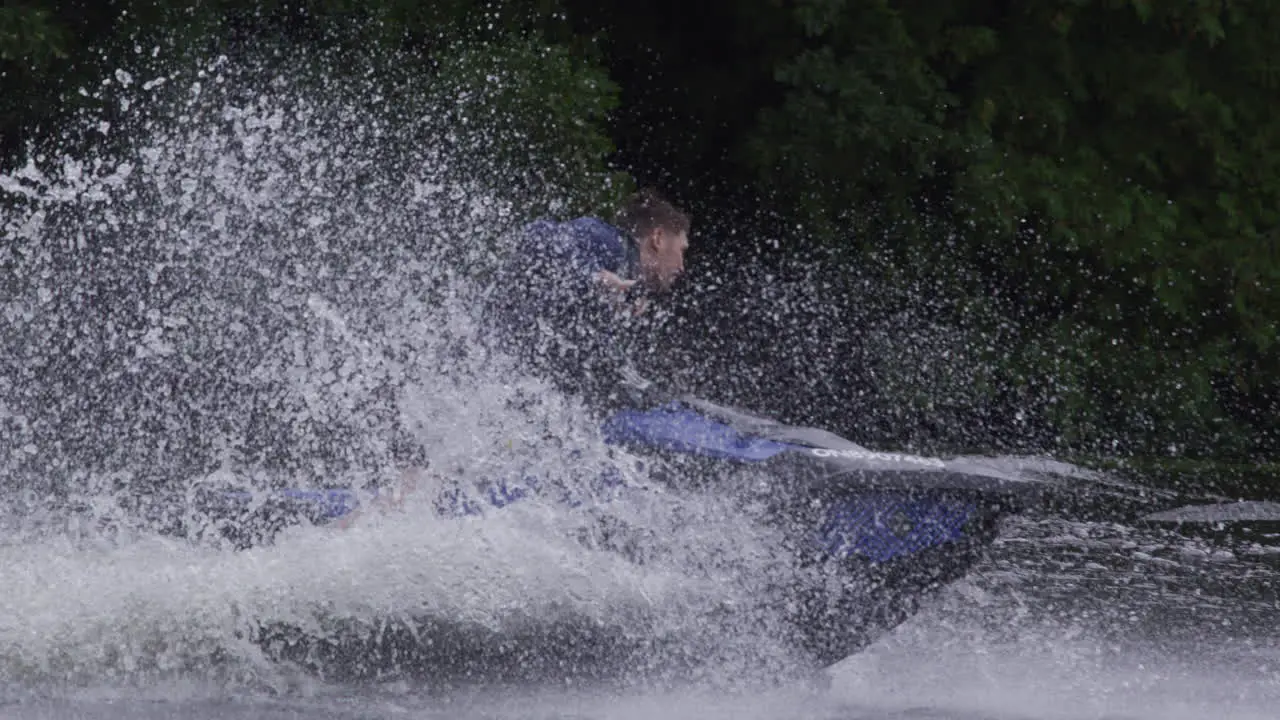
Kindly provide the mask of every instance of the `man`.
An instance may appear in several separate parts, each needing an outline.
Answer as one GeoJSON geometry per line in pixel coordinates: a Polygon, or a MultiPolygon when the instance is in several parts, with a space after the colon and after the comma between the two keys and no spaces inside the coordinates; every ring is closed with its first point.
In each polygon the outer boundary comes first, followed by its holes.
{"type": "MultiPolygon", "coordinates": [[[[527,370],[548,379],[568,392],[578,393],[596,407],[609,404],[617,388],[619,364],[626,359],[625,327],[645,312],[651,296],[669,291],[683,270],[690,226],[689,217],[650,189],[629,197],[613,224],[594,217],[582,217],[563,222],[540,219],[523,227],[509,258],[495,276],[485,307],[485,341],[518,359],[527,370]]],[[[417,492],[440,494],[439,480],[425,468],[410,465],[392,487],[369,505],[383,511],[402,508],[405,496],[417,492]]],[[[362,511],[353,511],[335,521],[335,526],[343,529],[360,520],[362,511]]]]}
{"type": "Polygon", "coordinates": [[[538,220],[524,226],[509,260],[497,276],[488,311],[498,346],[517,357],[531,371],[548,377],[566,390],[590,393],[614,379],[607,376],[619,360],[621,335],[633,320],[644,313],[652,295],[669,291],[683,271],[690,224],[688,216],[650,189],[629,197],[613,225],[595,217],[582,217],[564,222],[538,220]]]}
{"type": "MultiPolygon", "coordinates": [[[[594,275],[607,290],[622,294],[638,287],[651,291],[664,292],[669,290],[684,270],[684,255],[688,246],[689,218],[651,190],[638,193],[631,198],[621,212],[618,223],[621,233],[615,230],[615,237],[622,241],[627,262],[625,277],[612,268],[603,267],[594,275]]],[[[636,312],[643,312],[643,307],[636,307],[636,312]]]]}
{"type": "Polygon", "coordinates": [[[567,293],[584,302],[590,294],[588,285],[620,297],[632,290],[668,291],[683,271],[683,258],[688,245],[689,218],[652,190],[644,190],[632,196],[622,208],[615,226],[593,217],[583,217],[565,222],[538,220],[525,226],[512,268],[520,279],[538,291],[567,293]]]}

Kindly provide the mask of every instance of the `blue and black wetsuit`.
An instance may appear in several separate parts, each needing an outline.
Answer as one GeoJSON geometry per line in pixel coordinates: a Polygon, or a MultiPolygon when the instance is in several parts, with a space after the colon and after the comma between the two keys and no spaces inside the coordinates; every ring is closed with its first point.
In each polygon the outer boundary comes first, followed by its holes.
{"type": "Polygon", "coordinates": [[[566,391],[596,394],[612,380],[610,369],[615,366],[621,353],[618,315],[596,275],[603,269],[625,278],[634,277],[639,255],[634,242],[614,226],[594,217],[582,217],[565,222],[538,220],[523,227],[516,247],[495,277],[486,312],[490,337],[499,348],[513,355],[532,372],[552,380],[566,391]]]}
{"type": "Polygon", "coordinates": [[[559,286],[565,291],[583,299],[596,296],[596,272],[606,270],[624,277],[633,276],[638,257],[635,244],[614,226],[595,217],[581,217],[567,222],[557,222],[545,219],[532,222],[524,227],[512,266],[539,275],[534,283],[548,289],[559,286]]]}

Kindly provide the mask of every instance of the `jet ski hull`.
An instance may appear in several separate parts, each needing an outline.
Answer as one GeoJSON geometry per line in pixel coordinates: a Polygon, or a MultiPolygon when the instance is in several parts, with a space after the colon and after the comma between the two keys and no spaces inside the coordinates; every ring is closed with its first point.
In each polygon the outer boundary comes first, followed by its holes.
{"type": "MultiPolygon", "coordinates": [[[[626,410],[613,414],[601,428],[606,441],[651,459],[650,474],[681,490],[736,495],[767,508],[762,518],[783,536],[794,561],[798,581],[775,598],[793,625],[795,642],[820,667],[837,662],[911,616],[928,595],[965,574],[995,537],[1000,518],[1024,505],[1028,483],[1001,472],[930,458],[868,450],[833,435],[787,427],[752,418],[749,422],[685,403],[668,403],[646,410],[626,410]]],[[[531,656],[555,646],[546,667],[569,673],[569,666],[635,668],[637,653],[654,650],[660,639],[605,640],[608,627],[531,628],[525,638],[516,632],[495,636],[468,651],[451,645],[485,636],[485,629],[442,628],[438,619],[396,630],[391,623],[375,630],[337,618],[321,638],[287,626],[264,629],[259,643],[279,657],[323,668],[343,667],[347,676],[383,677],[386,661],[400,670],[417,666],[438,674],[447,660],[469,674],[476,663],[492,669],[503,658],[531,672],[540,665],[531,656]],[[603,662],[596,651],[608,654],[615,662],[603,662]]],[[[224,535],[240,547],[265,543],[287,523],[302,521],[326,523],[349,518],[370,500],[351,489],[285,490],[261,496],[244,492],[207,492],[199,504],[209,517],[220,517],[224,535]]],[[[477,497],[443,493],[434,504],[441,515],[468,515],[500,508],[539,492],[537,480],[523,477],[519,483],[494,482],[477,497]]],[[[618,477],[603,477],[601,484],[619,482],[618,477]]],[[[625,555],[625,539],[616,544],[625,555]]]]}
{"type": "MultiPolygon", "coordinates": [[[[847,657],[914,614],[927,597],[967,572],[994,538],[1003,509],[959,493],[871,492],[808,503],[776,503],[765,516],[781,533],[794,564],[794,582],[777,589],[771,600],[790,622],[792,641],[817,666],[826,666],[847,657]]],[[[319,672],[332,672],[336,666],[355,678],[381,677],[388,666],[374,660],[381,657],[399,671],[420,667],[435,675],[446,667],[467,672],[510,660],[524,672],[535,672],[542,664],[579,675],[585,672],[609,673],[608,668],[635,669],[638,656],[663,650],[663,638],[639,638],[620,628],[618,638],[609,639],[610,628],[571,622],[496,635],[486,628],[442,627],[439,619],[391,622],[372,630],[350,620],[333,619],[333,626],[318,636],[287,628],[264,629],[263,644],[276,656],[298,662],[309,660],[319,672]],[[428,637],[427,647],[413,647],[428,637]],[[444,647],[459,646],[441,655],[444,647]]],[[[246,528],[257,528],[251,542],[260,542],[282,522],[287,504],[306,506],[293,514],[324,521],[326,501],[332,509],[346,505],[347,498],[318,500],[300,494],[274,505],[273,525],[260,522],[229,523],[227,528],[240,528],[237,541],[250,540],[246,528]]],[[[599,544],[642,564],[645,560],[646,539],[635,540],[636,529],[617,524],[602,528],[599,544]]],[[[259,505],[255,512],[262,518],[265,506],[259,505]]]]}

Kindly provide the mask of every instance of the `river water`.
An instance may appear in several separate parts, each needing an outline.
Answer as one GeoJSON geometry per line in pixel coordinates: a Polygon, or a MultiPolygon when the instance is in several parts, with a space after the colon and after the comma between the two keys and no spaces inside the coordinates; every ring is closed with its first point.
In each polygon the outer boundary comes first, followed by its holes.
{"type": "MultiPolygon", "coordinates": [[[[742,684],[691,682],[509,685],[499,677],[480,678],[443,690],[409,682],[357,685],[297,682],[284,691],[229,687],[195,675],[179,680],[119,684],[100,676],[72,689],[11,694],[0,713],[13,718],[543,718],[921,718],[956,720],[1274,718],[1280,695],[1280,636],[1276,621],[1276,549],[1251,542],[1215,545],[1149,528],[1022,519],[1010,522],[990,558],[905,625],[834,668],[829,689],[758,679],[742,684]]],[[[81,604],[122,613],[112,598],[82,597],[81,604]]],[[[195,600],[175,586],[170,601],[189,612],[195,600]]],[[[162,589],[125,586],[121,594],[141,595],[162,589]]],[[[88,574],[83,564],[71,560],[67,571],[88,574]]],[[[71,578],[70,585],[90,585],[90,577],[71,578]]],[[[117,576],[126,584],[146,582],[138,577],[117,576]]]]}
{"type": "MultiPolygon", "coordinates": [[[[413,462],[474,480],[532,470],[585,494],[602,464],[614,462],[575,403],[509,368],[494,369],[477,349],[466,299],[499,235],[520,215],[503,196],[503,178],[459,173],[452,151],[420,142],[433,123],[410,121],[407,141],[357,98],[318,98],[282,80],[253,84],[220,59],[192,75],[112,76],[112,103],[151,109],[123,126],[89,123],[104,139],[100,151],[39,154],[0,181],[4,193],[5,349],[0,355],[0,476],[6,501],[0,528],[0,718],[575,718],[832,718],[1224,720],[1280,717],[1280,556],[1275,535],[1217,532],[1210,541],[1164,527],[1032,517],[1008,519],[988,558],[903,625],[831,670],[829,686],[797,681],[765,589],[778,586],[775,538],[712,497],[664,497],[627,510],[626,521],[649,532],[654,558],[643,568],[579,540],[597,519],[588,503],[571,510],[539,504],[484,521],[431,522],[424,507],[352,529],[297,528],[271,546],[236,552],[178,539],[147,511],[150,502],[227,481],[378,484],[413,462]],[[376,624],[423,613],[502,634],[515,626],[587,621],[665,643],[616,680],[551,673],[517,684],[504,669],[439,678],[397,674],[354,683],[266,657],[245,630],[275,623],[314,628],[335,617],[376,624]]],[[[636,470],[625,481],[642,487],[652,480],[636,470]]]]}

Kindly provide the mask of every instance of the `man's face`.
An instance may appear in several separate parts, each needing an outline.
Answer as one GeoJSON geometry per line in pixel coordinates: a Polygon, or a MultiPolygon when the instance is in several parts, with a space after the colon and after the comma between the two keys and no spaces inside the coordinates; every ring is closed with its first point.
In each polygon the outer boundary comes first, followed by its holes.
{"type": "Polygon", "coordinates": [[[688,245],[687,232],[674,233],[664,229],[657,229],[647,236],[640,246],[640,262],[642,275],[645,281],[663,290],[669,290],[684,269],[684,255],[688,245]]]}

